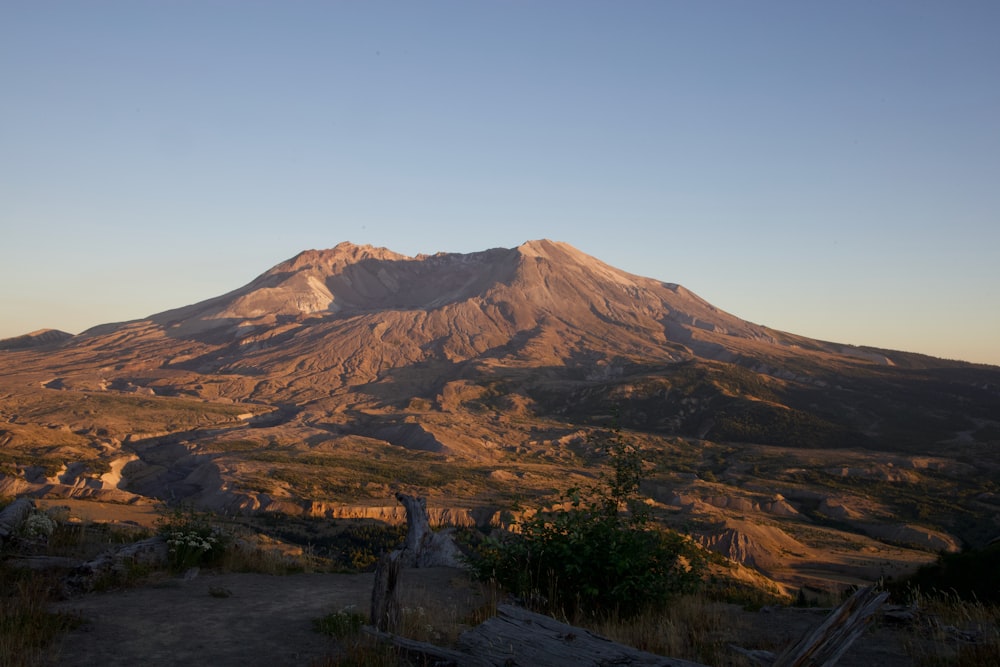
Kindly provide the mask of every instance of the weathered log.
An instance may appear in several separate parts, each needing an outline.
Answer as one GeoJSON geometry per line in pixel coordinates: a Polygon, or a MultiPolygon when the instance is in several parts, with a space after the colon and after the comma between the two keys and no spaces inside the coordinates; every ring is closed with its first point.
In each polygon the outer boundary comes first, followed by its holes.
{"type": "Polygon", "coordinates": [[[398,632],[401,627],[402,617],[398,586],[402,551],[397,550],[380,557],[376,567],[371,601],[370,616],[370,622],[373,627],[382,632],[398,632]]]}
{"type": "Polygon", "coordinates": [[[577,667],[615,665],[642,667],[704,667],[697,663],[648,653],[613,641],[584,629],[566,624],[549,617],[509,605],[498,605],[496,616],[460,636],[456,647],[464,654],[473,655],[491,665],[544,665],[552,667],[577,667]]]}
{"type": "Polygon", "coordinates": [[[408,530],[402,557],[402,565],[406,567],[424,568],[429,567],[464,567],[461,553],[449,535],[445,532],[437,533],[431,530],[424,498],[398,493],[395,498],[405,507],[408,530]]]}
{"type": "Polygon", "coordinates": [[[549,617],[508,605],[500,605],[497,609],[498,615],[460,636],[456,650],[405,638],[366,627],[365,632],[392,644],[412,657],[418,658],[422,664],[440,667],[605,667],[609,665],[628,667],[706,667],[698,663],[656,655],[614,642],[584,629],[559,622],[549,617]]]}
{"type": "Polygon", "coordinates": [[[26,520],[28,516],[35,507],[34,501],[28,498],[21,497],[16,499],[4,508],[0,513],[0,548],[13,535],[17,532],[21,524],[26,520]]]}
{"type": "Polygon", "coordinates": [[[150,566],[155,568],[166,567],[169,563],[169,552],[166,539],[160,535],[106,551],[94,559],[85,563],[72,572],[64,581],[66,593],[78,593],[93,590],[98,582],[108,577],[120,576],[126,573],[130,566],[150,566]]]}
{"type": "Polygon", "coordinates": [[[878,592],[873,585],[858,590],[854,595],[833,611],[821,625],[779,654],[773,663],[773,667],[800,667],[807,665],[814,667],[832,667],[843,655],[866,628],[872,617],[889,596],[887,592],[878,592]]]}
{"type": "Polygon", "coordinates": [[[887,592],[876,592],[874,585],[858,590],[853,596],[831,612],[820,626],[806,633],[796,642],[777,655],[768,651],[746,649],[730,644],[731,649],[749,658],[756,663],[768,667],[833,667],[862,632],[889,595],[887,592]]]}

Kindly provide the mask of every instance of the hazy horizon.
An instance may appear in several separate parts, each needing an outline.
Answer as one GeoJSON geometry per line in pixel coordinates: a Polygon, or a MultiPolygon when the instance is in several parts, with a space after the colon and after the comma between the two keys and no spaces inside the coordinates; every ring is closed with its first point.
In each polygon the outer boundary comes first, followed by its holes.
{"type": "Polygon", "coordinates": [[[563,241],[621,270],[684,286],[727,312],[766,326],[814,338],[1000,365],[1000,187],[1000,40],[1000,7],[993,2],[768,3],[429,3],[99,2],[80,4],[7,2],[0,9],[0,78],[8,102],[0,108],[0,218],[4,251],[0,265],[0,339],[48,327],[75,333],[103,323],[135,319],[229,292],[304,249],[332,247],[342,241],[383,246],[406,255],[477,251],[542,238],[563,241]]]}

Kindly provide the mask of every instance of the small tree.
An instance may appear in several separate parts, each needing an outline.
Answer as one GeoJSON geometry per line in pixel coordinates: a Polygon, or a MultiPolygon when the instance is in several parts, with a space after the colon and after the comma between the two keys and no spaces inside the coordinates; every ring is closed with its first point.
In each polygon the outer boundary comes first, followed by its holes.
{"type": "Polygon", "coordinates": [[[550,611],[560,611],[568,615],[610,613],[632,615],[652,606],[662,605],[673,595],[692,589],[700,582],[700,560],[688,542],[677,533],[657,529],[651,525],[648,507],[637,497],[643,467],[639,448],[623,440],[616,427],[604,447],[611,460],[613,473],[585,492],[578,488],[569,489],[563,496],[564,508],[540,512],[518,524],[520,532],[485,540],[472,567],[480,578],[493,580],[515,594],[529,599],[550,611]]]}

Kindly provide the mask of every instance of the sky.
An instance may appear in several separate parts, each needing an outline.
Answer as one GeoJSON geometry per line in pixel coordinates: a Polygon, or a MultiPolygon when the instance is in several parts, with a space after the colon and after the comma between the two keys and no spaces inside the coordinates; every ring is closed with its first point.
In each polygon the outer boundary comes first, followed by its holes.
{"type": "Polygon", "coordinates": [[[560,240],[628,272],[683,285],[722,309],[759,324],[820,339],[1000,365],[1000,4],[994,0],[694,1],[365,1],[144,0],[68,2],[0,1],[0,338],[49,327],[76,333],[98,324],[134,319],[229,292],[305,248],[329,248],[342,241],[383,246],[404,254],[477,251],[542,238],[560,240]]]}

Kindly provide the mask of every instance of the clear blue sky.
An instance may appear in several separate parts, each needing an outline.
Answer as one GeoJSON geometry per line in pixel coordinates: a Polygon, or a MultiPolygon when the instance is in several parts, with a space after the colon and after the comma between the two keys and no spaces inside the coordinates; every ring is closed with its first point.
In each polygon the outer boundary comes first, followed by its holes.
{"type": "Polygon", "coordinates": [[[227,292],[303,249],[331,247],[342,240],[385,246],[402,253],[468,252],[541,238],[560,239],[627,271],[685,285],[722,309],[758,323],[818,338],[1000,364],[1000,2],[845,1],[449,2],[58,1],[3,0],[0,17],[0,338],[49,326],[75,332],[100,323],[137,318],[227,292]]]}

